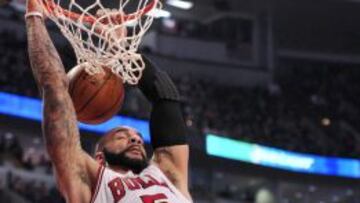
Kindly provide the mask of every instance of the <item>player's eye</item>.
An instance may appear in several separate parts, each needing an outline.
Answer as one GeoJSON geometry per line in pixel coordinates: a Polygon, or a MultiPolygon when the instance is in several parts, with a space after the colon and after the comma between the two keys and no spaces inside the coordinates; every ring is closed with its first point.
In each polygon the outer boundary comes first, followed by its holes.
{"type": "Polygon", "coordinates": [[[126,138],[127,137],[121,136],[117,136],[116,135],[115,140],[122,140],[126,138]]]}

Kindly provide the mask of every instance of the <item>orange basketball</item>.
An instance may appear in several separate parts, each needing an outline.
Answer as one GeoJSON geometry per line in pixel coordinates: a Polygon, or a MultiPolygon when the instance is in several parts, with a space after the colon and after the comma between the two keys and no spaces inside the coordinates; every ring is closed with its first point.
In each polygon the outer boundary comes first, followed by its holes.
{"type": "Polygon", "coordinates": [[[123,103],[124,97],[124,88],[122,80],[108,69],[104,67],[104,73],[100,73],[92,75],[88,74],[85,70],[85,66],[78,65],[80,66],[75,67],[67,74],[69,79],[69,93],[72,99],[77,115],[77,119],[81,122],[91,124],[100,124],[112,118],[120,109],[123,103]]]}

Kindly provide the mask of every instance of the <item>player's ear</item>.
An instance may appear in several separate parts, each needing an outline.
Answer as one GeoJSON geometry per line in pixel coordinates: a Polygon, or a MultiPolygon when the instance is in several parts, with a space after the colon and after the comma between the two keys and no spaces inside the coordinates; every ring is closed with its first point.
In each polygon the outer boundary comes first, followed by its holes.
{"type": "Polygon", "coordinates": [[[106,161],[105,160],[104,153],[102,152],[96,152],[95,155],[95,159],[99,164],[104,165],[105,165],[106,161]]]}

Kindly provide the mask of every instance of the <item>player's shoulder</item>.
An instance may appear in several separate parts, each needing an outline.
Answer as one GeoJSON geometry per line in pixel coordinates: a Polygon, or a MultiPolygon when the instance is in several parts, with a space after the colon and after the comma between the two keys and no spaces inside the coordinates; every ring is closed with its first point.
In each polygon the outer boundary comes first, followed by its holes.
{"type": "Polygon", "coordinates": [[[160,168],[157,164],[156,162],[150,162],[150,164],[141,172],[144,173],[156,173],[163,174],[163,173],[160,168]]]}

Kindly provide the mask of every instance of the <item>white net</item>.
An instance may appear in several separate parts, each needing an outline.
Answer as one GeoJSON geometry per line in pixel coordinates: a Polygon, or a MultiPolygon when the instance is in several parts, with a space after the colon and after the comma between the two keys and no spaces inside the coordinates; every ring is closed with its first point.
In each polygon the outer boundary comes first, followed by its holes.
{"type": "Polygon", "coordinates": [[[162,7],[160,0],[104,0],[104,3],[100,0],[93,0],[93,3],[89,3],[89,0],[85,1],[86,6],[80,5],[79,0],[42,0],[44,6],[48,16],[60,29],[63,34],[69,41],[74,49],[77,59],[77,64],[86,64],[86,70],[91,74],[102,72],[104,68],[108,68],[129,84],[136,84],[141,77],[145,65],[140,54],[137,53],[142,38],[153,22],[153,15],[146,15],[162,7]],[[112,6],[104,5],[111,1],[112,6]]]}

